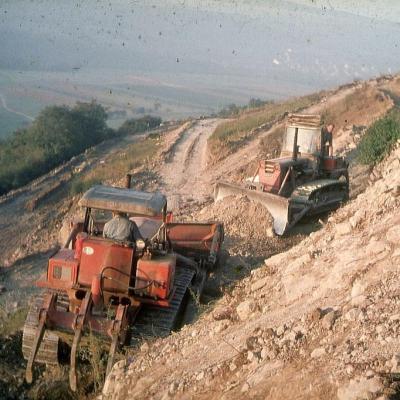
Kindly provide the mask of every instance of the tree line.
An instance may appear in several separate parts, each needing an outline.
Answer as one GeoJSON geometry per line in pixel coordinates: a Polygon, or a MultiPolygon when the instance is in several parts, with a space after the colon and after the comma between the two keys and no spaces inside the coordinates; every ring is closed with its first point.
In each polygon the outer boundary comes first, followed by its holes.
{"type": "Polygon", "coordinates": [[[127,120],[117,131],[107,127],[107,113],[104,107],[93,101],[89,103],[79,102],[73,107],[63,106],[50,106],[45,108],[28,128],[20,129],[15,132],[9,137],[0,141],[0,195],[4,194],[11,190],[22,186],[34,179],[89,148],[107,139],[120,135],[140,133],[159,126],[162,120],[158,117],[146,116],[136,119],[127,120]]]}

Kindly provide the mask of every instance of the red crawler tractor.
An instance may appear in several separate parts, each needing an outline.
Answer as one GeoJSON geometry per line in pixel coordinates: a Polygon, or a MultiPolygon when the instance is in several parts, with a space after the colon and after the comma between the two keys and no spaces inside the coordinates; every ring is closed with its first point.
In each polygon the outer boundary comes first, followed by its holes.
{"type": "Polygon", "coordinates": [[[218,223],[173,223],[168,216],[166,197],[159,193],[148,193],[135,191],[128,188],[117,188],[105,186],[95,186],[84,194],[79,204],[86,208],[85,221],[74,226],[64,247],[49,259],[46,277],[36,284],[47,289],[33,301],[24,326],[22,348],[24,356],[27,360],[26,380],[31,383],[33,362],[57,364],[60,342],[70,345],[70,385],[72,390],[77,390],[77,375],[76,368],[78,347],[84,346],[85,337],[89,334],[97,335],[109,348],[107,375],[111,369],[117,347],[147,336],[166,336],[176,327],[178,318],[184,311],[188,292],[201,293],[208,271],[215,267],[223,238],[223,226],[218,223]],[[106,214],[112,211],[127,213],[136,223],[145,241],[125,242],[104,238],[102,234],[106,214]]]}
{"type": "Polygon", "coordinates": [[[274,219],[274,230],[277,235],[282,235],[289,231],[301,218],[333,210],[339,207],[349,197],[349,178],[347,161],[343,157],[330,156],[326,150],[321,125],[321,119],[319,115],[311,115],[291,114],[288,119],[283,139],[281,154],[279,158],[259,161],[254,177],[240,185],[224,182],[217,182],[214,195],[216,201],[232,195],[244,195],[266,207],[274,219]]]}

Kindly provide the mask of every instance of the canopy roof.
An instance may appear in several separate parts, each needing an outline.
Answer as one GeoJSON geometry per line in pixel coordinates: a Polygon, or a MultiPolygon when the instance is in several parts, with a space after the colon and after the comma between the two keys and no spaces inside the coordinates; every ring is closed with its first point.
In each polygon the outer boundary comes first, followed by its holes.
{"type": "Polygon", "coordinates": [[[289,126],[300,127],[316,128],[320,129],[321,127],[321,116],[316,114],[289,114],[287,122],[288,127],[289,126]]]}
{"type": "Polygon", "coordinates": [[[162,194],[158,192],[152,193],[141,192],[130,189],[113,187],[100,185],[97,185],[88,190],[79,201],[79,205],[85,207],[105,210],[125,212],[126,213],[147,216],[157,216],[161,214],[163,209],[167,203],[166,197],[162,194]]]}

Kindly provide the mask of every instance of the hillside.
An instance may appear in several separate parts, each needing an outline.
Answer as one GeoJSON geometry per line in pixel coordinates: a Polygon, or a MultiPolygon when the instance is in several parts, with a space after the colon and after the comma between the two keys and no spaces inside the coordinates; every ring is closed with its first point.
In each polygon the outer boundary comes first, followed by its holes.
{"type": "MultiPolygon", "coordinates": [[[[397,228],[400,187],[399,162],[400,149],[395,150],[384,162],[371,171],[355,162],[354,154],[359,139],[357,127],[362,126],[362,130],[393,106],[393,99],[380,89],[388,84],[395,94],[398,86],[376,81],[341,89],[308,108],[305,112],[327,112],[338,128],[334,147],[352,161],[352,201],[321,223],[320,229],[308,235],[306,225],[287,239],[265,237],[268,218],[262,208],[243,199],[207,205],[190,217],[195,220],[207,218],[224,220],[227,233],[225,248],[229,255],[223,268],[222,278],[214,277],[223,288],[224,296],[205,307],[199,320],[167,339],[144,344],[126,360],[120,361],[107,381],[103,391],[103,399],[150,398],[156,399],[179,398],[269,398],[273,399],[302,398],[336,398],[343,399],[376,398],[384,394],[389,397],[397,395],[397,377],[398,367],[396,343],[398,314],[396,310],[398,289],[395,267],[400,255],[396,247],[400,232],[397,228]],[[265,263],[259,261],[264,255],[265,263]]],[[[257,143],[268,143],[267,137],[280,127],[278,123],[263,132],[254,132],[255,137],[237,151],[225,157],[208,171],[212,176],[224,172],[238,179],[241,175],[241,169],[258,157],[263,150],[257,143]]]]}
{"type": "MultiPolygon", "coordinates": [[[[394,308],[396,299],[395,266],[399,256],[394,245],[398,232],[391,230],[398,218],[399,171],[398,167],[399,149],[373,170],[357,162],[357,146],[367,128],[396,105],[400,94],[400,78],[387,77],[362,83],[356,83],[279,105],[268,105],[244,114],[228,123],[245,123],[246,131],[238,135],[227,133],[217,145],[222,149],[217,155],[213,149],[216,129],[224,121],[217,118],[192,121],[173,126],[168,130],[110,140],[71,160],[63,166],[0,199],[0,246],[1,252],[0,297],[4,362],[0,362],[0,394],[11,393],[14,398],[35,398],[40,387],[48,397],[57,384],[65,390],[64,396],[75,398],[65,387],[67,376],[65,369],[38,372],[40,382],[30,387],[22,383],[25,363],[18,352],[21,337],[18,333],[26,312],[30,294],[38,293],[31,285],[45,269],[46,258],[57,247],[59,234],[64,237],[70,223],[80,217],[77,203],[81,192],[93,182],[121,185],[126,172],[132,172],[134,187],[147,190],[159,189],[166,194],[177,219],[203,221],[217,218],[225,223],[226,238],[220,267],[209,279],[197,321],[166,339],[142,344],[140,349],[128,349],[127,359],[118,363],[104,388],[104,398],[220,398],[222,393],[227,398],[291,398],[295,394],[301,398],[345,398],[347,387],[375,387],[377,394],[391,385],[396,375],[381,375],[390,371],[395,354],[396,320],[394,308]],[[351,202],[330,216],[302,224],[284,239],[269,235],[271,221],[266,210],[242,197],[215,204],[212,199],[213,185],[217,179],[236,181],[253,174],[257,159],[274,154],[279,148],[285,113],[293,111],[292,106],[306,113],[321,113],[325,119],[336,123],[334,142],[335,152],[346,156],[350,162],[351,202]],[[16,352],[16,357],[5,357],[11,349],[16,352]]],[[[78,398],[94,397],[92,376],[78,394],[78,398]]]]}
{"type": "MultiPolygon", "coordinates": [[[[293,398],[306,399],[337,398],[341,399],[378,398],[395,398],[398,394],[399,353],[398,334],[400,317],[398,311],[400,253],[397,244],[400,238],[400,168],[400,142],[398,148],[373,171],[373,177],[367,190],[331,216],[321,229],[311,234],[299,244],[288,251],[269,258],[205,312],[193,326],[187,326],[180,332],[167,339],[143,345],[130,361],[121,361],[107,381],[104,392],[114,399],[152,398],[157,399],[176,398],[239,399],[243,398],[284,399],[293,398]]],[[[258,214],[250,213],[251,222],[255,223],[258,214]]]]}

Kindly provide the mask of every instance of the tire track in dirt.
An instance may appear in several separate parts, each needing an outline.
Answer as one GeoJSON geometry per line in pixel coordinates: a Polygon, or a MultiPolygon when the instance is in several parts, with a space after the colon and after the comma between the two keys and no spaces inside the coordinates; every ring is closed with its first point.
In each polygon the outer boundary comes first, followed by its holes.
{"type": "Polygon", "coordinates": [[[193,142],[192,142],[187,150],[185,159],[184,163],[185,167],[188,167],[190,165],[193,155],[195,149],[199,142],[200,138],[200,136],[197,136],[193,142]]]}
{"type": "Polygon", "coordinates": [[[192,199],[199,201],[204,201],[212,192],[212,186],[209,172],[207,170],[207,140],[221,121],[220,119],[197,120],[190,129],[185,131],[176,143],[172,154],[166,162],[162,164],[160,174],[163,180],[163,185],[162,190],[167,194],[171,208],[174,209],[178,207],[178,203],[192,199]]]}

